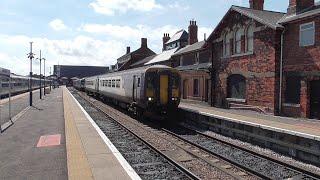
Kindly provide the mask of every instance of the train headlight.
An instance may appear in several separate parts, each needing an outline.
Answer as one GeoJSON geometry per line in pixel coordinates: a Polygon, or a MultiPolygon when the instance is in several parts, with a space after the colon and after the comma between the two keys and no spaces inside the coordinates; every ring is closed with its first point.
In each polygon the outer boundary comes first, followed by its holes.
{"type": "Polygon", "coordinates": [[[154,98],[150,97],[149,96],[148,101],[153,101],[153,99],[154,98]]]}
{"type": "Polygon", "coordinates": [[[172,101],[177,101],[178,99],[179,98],[173,97],[172,96],[172,101]]]}

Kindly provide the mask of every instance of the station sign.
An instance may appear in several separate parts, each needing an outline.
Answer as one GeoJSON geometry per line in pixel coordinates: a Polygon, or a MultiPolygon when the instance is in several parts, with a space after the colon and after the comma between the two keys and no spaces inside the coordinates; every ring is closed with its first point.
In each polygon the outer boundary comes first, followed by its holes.
{"type": "Polygon", "coordinates": [[[0,67],[0,75],[3,76],[10,76],[10,70],[6,69],[0,67]]]}

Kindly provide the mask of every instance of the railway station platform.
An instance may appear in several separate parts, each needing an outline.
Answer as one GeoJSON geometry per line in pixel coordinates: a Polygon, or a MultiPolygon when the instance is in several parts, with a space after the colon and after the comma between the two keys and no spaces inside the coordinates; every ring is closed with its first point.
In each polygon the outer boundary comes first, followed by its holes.
{"type": "MultiPolygon", "coordinates": [[[[62,87],[54,90],[42,100],[34,100],[34,107],[29,108],[15,120],[14,124],[0,135],[0,179],[75,179],[140,179],[134,171],[108,139],[104,137],[102,131],[97,131],[98,127],[73,97],[66,87],[62,87]]],[[[27,94],[22,95],[15,97],[16,100],[21,99],[28,98],[27,94]]],[[[6,102],[2,101],[3,105],[6,102]]]]}
{"type": "Polygon", "coordinates": [[[180,110],[180,116],[186,123],[195,125],[220,134],[234,138],[240,139],[247,142],[264,147],[269,148],[277,152],[288,155],[300,160],[309,162],[313,164],[320,165],[320,120],[299,119],[260,114],[253,112],[238,110],[220,109],[204,104],[188,102],[181,102],[179,106],[180,110]]]}

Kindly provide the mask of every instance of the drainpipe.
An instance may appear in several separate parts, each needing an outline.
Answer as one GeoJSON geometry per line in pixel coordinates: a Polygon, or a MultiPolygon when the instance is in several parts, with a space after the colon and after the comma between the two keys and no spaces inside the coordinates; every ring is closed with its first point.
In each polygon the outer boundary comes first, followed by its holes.
{"type": "Polygon", "coordinates": [[[280,80],[279,95],[279,115],[281,115],[282,111],[282,93],[283,77],[283,47],[284,37],[285,29],[284,29],[281,34],[281,48],[280,52],[281,50],[280,65],[280,80]]]}

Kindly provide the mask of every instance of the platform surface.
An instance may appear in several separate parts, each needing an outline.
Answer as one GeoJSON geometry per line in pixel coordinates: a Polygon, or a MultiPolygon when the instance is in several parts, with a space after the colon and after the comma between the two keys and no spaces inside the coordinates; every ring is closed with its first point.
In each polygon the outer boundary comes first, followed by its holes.
{"type": "MultiPolygon", "coordinates": [[[[67,153],[68,159],[68,163],[69,179],[88,179],[114,180],[116,179],[123,180],[132,179],[125,170],[129,170],[121,164],[114,154],[119,153],[114,150],[110,149],[106,144],[97,131],[93,125],[89,120],[88,117],[79,106],[68,90],[67,88],[63,87],[63,95],[65,116],[66,130],[67,153]]],[[[132,178],[135,179],[140,179],[138,178],[132,178]]]]}
{"type": "Polygon", "coordinates": [[[181,102],[179,108],[184,110],[202,114],[208,116],[219,118],[226,120],[238,122],[244,124],[255,126],[259,126],[259,127],[280,132],[286,133],[303,137],[313,139],[320,141],[320,120],[299,119],[260,114],[246,111],[236,110],[232,110],[216,108],[205,104],[188,102],[181,102]]]}
{"type": "MultiPolygon", "coordinates": [[[[64,125],[63,105],[62,96],[62,89],[56,89],[51,94],[46,96],[43,100],[35,100],[34,107],[29,108],[20,118],[16,120],[14,124],[0,135],[0,179],[30,179],[34,180],[41,179],[53,179],[62,180],[68,178],[65,140],[64,125]],[[49,136],[51,135],[56,135],[60,137],[58,144],[56,139],[56,143],[50,146],[38,147],[36,146],[41,140],[41,136],[49,136]]],[[[14,100],[25,102],[26,96],[21,95],[21,97],[14,100]]],[[[44,141],[45,143],[49,141],[44,141]]]]}
{"type": "MultiPolygon", "coordinates": [[[[140,179],[136,176],[132,176],[135,172],[126,164],[118,158],[119,152],[114,149],[110,148],[111,141],[108,146],[97,130],[97,126],[94,127],[92,119],[85,112],[70,93],[67,88],[62,87],[54,90],[42,100],[36,99],[39,96],[35,94],[34,107],[29,107],[20,117],[15,120],[15,123],[0,135],[0,179],[27,179],[38,180],[47,179],[58,180],[71,179],[80,180],[101,179],[112,180],[117,179],[121,180],[134,179],[140,179]],[[128,169],[132,171],[128,174],[128,169]]],[[[13,102],[24,104],[28,98],[28,94],[22,94],[13,98],[13,102]]],[[[7,104],[6,99],[0,103],[7,104]]]]}

